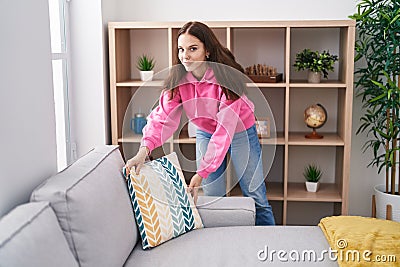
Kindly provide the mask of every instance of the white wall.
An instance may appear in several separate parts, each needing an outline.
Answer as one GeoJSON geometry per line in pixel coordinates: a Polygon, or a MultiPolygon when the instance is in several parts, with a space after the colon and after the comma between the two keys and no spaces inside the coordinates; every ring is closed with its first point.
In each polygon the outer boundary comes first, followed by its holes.
{"type": "Polygon", "coordinates": [[[105,85],[104,76],[104,57],[103,53],[104,49],[103,28],[101,16],[101,0],[92,0],[78,1],[72,0],[70,3],[70,12],[71,18],[70,22],[71,46],[71,74],[70,97],[71,137],[72,143],[76,145],[75,159],[85,154],[92,148],[97,145],[106,144],[108,139],[108,98],[107,100],[108,89],[105,85]]]}
{"type": "Polygon", "coordinates": [[[30,191],[46,178],[55,173],[57,169],[56,152],[56,138],[55,119],[52,80],[49,21],[47,0],[2,0],[0,4],[0,79],[1,83],[0,96],[0,123],[1,127],[0,150],[0,217],[16,205],[28,201],[30,196],[30,191]]]}
{"type": "Polygon", "coordinates": [[[323,1],[307,0],[300,1],[296,0],[267,1],[263,0],[249,0],[245,1],[241,0],[219,1],[212,0],[194,1],[168,0],[170,1],[158,0],[139,1],[125,0],[102,0],[104,8],[102,13],[108,17],[112,17],[119,21],[180,21],[199,20],[210,21],[251,20],[285,20],[318,19],[344,19],[351,13],[355,11],[355,0],[327,0],[323,1]]]}
{"type": "Polygon", "coordinates": [[[353,106],[353,125],[352,144],[351,167],[350,181],[349,202],[349,213],[353,215],[370,216],[371,214],[371,208],[373,189],[374,185],[385,183],[385,176],[384,172],[378,175],[376,167],[367,167],[373,156],[370,150],[364,153],[362,153],[364,143],[368,140],[365,134],[356,135],[355,133],[360,125],[360,118],[364,111],[361,110],[362,104],[360,98],[354,97],[353,106]]]}
{"type": "MultiPolygon", "coordinates": [[[[305,0],[301,1],[293,0],[270,1],[254,0],[243,1],[239,0],[223,1],[205,0],[201,1],[157,0],[140,1],[124,0],[102,0],[103,22],[105,26],[108,21],[184,21],[194,20],[207,21],[230,20],[319,20],[348,19],[348,15],[353,14],[356,10],[356,0],[335,0],[323,1],[305,0]]],[[[372,189],[374,185],[383,182],[383,178],[377,175],[374,168],[366,168],[371,158],[370,154],[362,154],[361,148],[367,138],[362,135],[354,135],[358,127],[361,113],[361,100],[355,97],[353,113],[353,127],[350,184],[349,201],[349,214],[370,216],[372,189]]]]}

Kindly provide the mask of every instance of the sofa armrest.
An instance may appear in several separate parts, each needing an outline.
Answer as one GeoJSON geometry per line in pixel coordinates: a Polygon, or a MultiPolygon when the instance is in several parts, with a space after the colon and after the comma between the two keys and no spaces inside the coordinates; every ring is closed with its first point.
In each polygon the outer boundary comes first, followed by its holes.
{"type": "Polygon", "coordinates": [[[204,227],[213,227],[236,226],[251,226],[255,225],[255,203],[253,199],[249,197],[223,197],[203,196],[199,196],[197,203],[197,208],[202,219],[204,227]]]}

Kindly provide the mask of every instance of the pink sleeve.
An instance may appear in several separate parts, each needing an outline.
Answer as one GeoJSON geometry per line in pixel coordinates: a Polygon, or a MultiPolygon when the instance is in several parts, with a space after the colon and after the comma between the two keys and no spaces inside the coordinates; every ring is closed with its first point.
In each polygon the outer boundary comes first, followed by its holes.
{"type": "Polygon", "coordinates": [[[209,174],[216,171],[223,161],[231,143],[238,123],[242,123],[239,117],[241,106],[242,101],[236,100],[226,100],[222,99],[220,104],[219,111],[216,116],[217,116],[217,126],[215,131],[212,135],[205,154],[201,160],[199,168],[196,172],[203,178],[207,178],[209,174]]]}
{"type": "Polygon", "coordinates": [[[150,114],[147,118],[147,123],[143,130],[143,137],[141,141],[141,146],[146,146],[149,148],[150,152],[154,149],[164,144],[167,139],[171,137],[174,132],[175,132],[179,125],[180,119],[182,112],[182,108],[179,91],[175,95],[173,99],[169,100],[170,91],[163,91],[161,95],[159,100],[159,104],[150,114]]]}

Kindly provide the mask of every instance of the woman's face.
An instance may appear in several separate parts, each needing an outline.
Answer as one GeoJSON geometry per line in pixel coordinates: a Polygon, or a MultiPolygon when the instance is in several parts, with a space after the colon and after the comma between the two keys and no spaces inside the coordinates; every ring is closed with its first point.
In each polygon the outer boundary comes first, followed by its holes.
{"type": "Polygon", "coordinates": [[[206,57],[209,53],[206,50],[204,45],[199,39],[192,35],[186,33],[179,36],[178,41],[178,57],[181,62],[187,71],[193,72],[196,77],[201,76],[204,74],[206,67],[205,65],[206,57]]]}

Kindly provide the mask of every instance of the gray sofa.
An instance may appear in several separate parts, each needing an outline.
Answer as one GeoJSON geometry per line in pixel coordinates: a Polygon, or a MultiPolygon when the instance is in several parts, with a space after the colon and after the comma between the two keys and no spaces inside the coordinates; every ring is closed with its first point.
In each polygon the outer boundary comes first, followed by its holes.
{"type": "Polygon", "coordinates": [[[117,146],[103,146],[94,149],[63,171],[48,179],[36,188],[31,194],[31,202],[17,207],[0,220],[0,267],[36,266],[40,267],[53,266],[94,266],[98,267],[127,266],[260,266],[267,264],[272,266],[283,265],[310,266],[314,265],[325,266],[338,266],[330,258],[318,259],[323,251],[330,248],[319,227],[305,226],[284,226],[264,227],[254,226],[255,218],[254,202],[251,198],[235,197],[220,198],[200,197],[197,205],[205,228],[192,231],[149,250],[142,249],[128,192],[121,172],[124,162],[117,146]],[[296,261],[288,254],[294,250],[298,251],[300,258],[296,261]],[[309,252],[314,251],[315,255],[309,252]]]}

